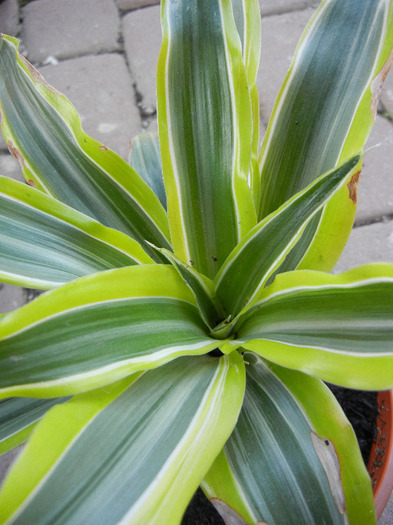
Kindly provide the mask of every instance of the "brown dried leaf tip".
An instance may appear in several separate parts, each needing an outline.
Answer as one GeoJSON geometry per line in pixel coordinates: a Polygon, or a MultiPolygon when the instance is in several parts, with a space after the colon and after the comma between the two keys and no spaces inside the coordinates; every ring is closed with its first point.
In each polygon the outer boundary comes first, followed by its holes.
{"type": "Polygon", "coordinates": [[[393,62],[393,49],[384,65],[380,71],[376,76],[372,82],[371,87],[372,98],[371,105],[371,109],[372,115],[375,120],[377,112],[379,100],[383,85],[386,78],[392,66],[393,62]]]}
{"type": "Polygon", "coordinates": [[[38,70],[22,55],[18,52],[18,59],[25,64],[34,82],[44,85],[46,89],[59,96],[64,96],[47,82],[38,70]]]}
{"type": "Polygon", "coordinates": [[[357,205],[357,188],[360,175],[361,171],[360,170],[354,174],[351,179],[347,186],[349,191],[349,197],[355,205],[356,203],[357,205]]]}

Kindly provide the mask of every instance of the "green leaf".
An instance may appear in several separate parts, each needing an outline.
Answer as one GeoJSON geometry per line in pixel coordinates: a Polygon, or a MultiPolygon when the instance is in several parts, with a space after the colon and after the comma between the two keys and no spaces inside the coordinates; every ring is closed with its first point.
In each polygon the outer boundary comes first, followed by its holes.
{"type": "MultiPolygon", "coordinates": [[[[381,84],[391,64],[390,55],[393,43],[393,6],[389,0],[324,0],[306,28],[298,45],[293,62],[278,97],[268,126],[261,153],[261,193],[258,213],[261,220],[289,198],[312,182],[320,174],[335,167],[362,149],[374,122],[381,84]]],[[[342,189],[326,208],[319,224],[316,219],[307,237],[314,240],[306,255],[302,252],[286,270],[293,269],[297,266],[330,271],[344,248],[351,229],[356,209],[356,190],[357,178],[353,180],[350,199],[346,187],[342,189]]]]}
{"type": "Polygon", "coordinates": [[[210,278],[214,277],[218,269],[233,248],[256,221],[254,205],[247,182],[251,159],[252,114],[245,69],[242,60],[241,45],[234,21],[230,0],[212,0],[208,2],[165,0],[162,5],[163,42],[158,65],[157,84],[159,129],[164,178],[168,201],[168,212],[174,253],[186,263],[194,262],[196,270],[210,278]]]}
{"type": "Polygon", "coordinates": [[[235,352],[229,357],[181,358],[158,369],[137,375],[100,390],[77,396],[69,402],[50,411],[39,426],[4,484],[0,499],[0,522],[9,519],[9,523],[53,523],[60,519],[66,523],[145,524],[179,523],[186,506],[200,482],[232,431],[237,419],[243,398],[245,382],[244,366],[239,353],[235,352]]]}
{"type": "Polygon", "coordinates": [[[241,41],[243,61],[245,65],[251,101],[252,109],[253,132],[252,135],[252,157],[250,169],[250,182],[256,206],[259,206],[260,182],[260,177],[258,159],[260,132],[259,97],[256,82],[258,67],[259,67],[261,46],[261,25],[259,4],[258,0],[232,0],[232,5],[236,26],[241,41]]]}
{"type": "Polygon", "coordinates": [[[207,328],[200,317],[193,295],[173,267],[166,265],[141,265],[99,273],[76,280],[41,296],[34,301],[0,319],[0,397],[20,396],[27,397],[49,397],[66,395],[104,386],[137,371],[156,367],[183,355],[199,355],[207,353],[217,347],[217,341],[209,337],[207,328]]]}
{"type": "Polygon", "coordinates": [[[142,133],[133,138],[131,145],[130,164],[149,186],[158,198],[165,209],[167,208],[165,187],[163,179],[159,140],[157,133],[142,133]]]}
{"type": "Polygon", "coordinates": [[[138,243],[119,231],[109,229],[87,216],[32,188],[11,179],[0,177],[0,276],[3,281],[33,288],[51,288],[85,275],[113,268],[153,262],[138,243]]]}
{"type": "MultiPolygon", "coordinates": [[[[107,226],[118,229],[134,238],[147,250],[152,250],[145,242],[145,239],[159,246],[170,248],[167,218],[165,211],[154,194],[128,163],[107,148],[84,133],[76,110],[66,98],[48,85],[38,72],[22,57],[17,53],[18,40],[3,35],[0,39],[0,96],[1,128],[10,151],[19,160],[25,177],[31,184],[107,226]]],[[[152,252],[155,258],[160,256],[152,252]]]]}
{"type": "Polygon", "coordinates": [[[345,182],[353,171],[357,168],[360,156],[356,156],[338,168],[329,172],[320,178],[290,200],[252,229],[233,251],[227,259],[217,275],[215,281],[217,294],[228,314],[236,315],[247,305],[253,301],[274,271],[299,239],[305,227],[310,220],[345,182]]]}
{"type": "Polygon", "coordinates": [[[271,286],[266,289],[257,303],[239,318],[235,327],[238,337],[237,343],[280,365],[302,371],[326,381],[346,387],[358,389],[383,390],[393,388],[393,264],[370,264],[339,275],[332,275],[304,270],[278,275],[271,286]]]}
{"type": "Polygon", "coordinates": [[[208,327],[212,329],[222,321],[225,316],[223,308],[221,303],[216,296],[215,289],[212,281],[183,262],[171,252],[161,248],[160,251],[175,268],[193,293],[203,319],[208,327]]]}
{"type": "Polygon", "coordinates": [[[238,515],[248,524],[267,523],[272,524],[326,523],[330,525],[350,523],[375,524],[375,514],[370,480],[361,456],[355,435],[352,428],[332,394],[322,382],[301,373],[269,365],[253,354],[245,354],[244,358],[248,362],[246,391],[243,405],[236,428],[202,484],[205,491],[216,507],[227,517],[228,523],[238,515]]]}
{"type": "Polygon", "coordinates": [[[27,440],[35,426],[50,408],[57,404],[65,402],[67,398],[42,399],[20,398],[10,398],[0,401],[0,454],[7,452],[27,440]]]}

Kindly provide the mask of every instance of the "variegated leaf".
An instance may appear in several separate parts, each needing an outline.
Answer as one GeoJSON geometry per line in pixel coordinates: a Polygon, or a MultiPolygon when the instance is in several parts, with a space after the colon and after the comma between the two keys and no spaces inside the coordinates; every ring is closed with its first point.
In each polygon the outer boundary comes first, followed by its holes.
{"type": "Polygon", "coordinates": [[[0,276],[2,281],[23,286],[46,289],[58,286],[73,279],[96,272],[118,267],[130,266],[142,263],[147,264],[153,262],[137,242],[121,232],[106,227],[87,216],[32,188],[11,179],[0,177],[0,276]]]}
{"type": "Polygon", "coordinates": [[[164,179],[168,198],[168,212],[174,253],[188,264],[194,264],[196,270],[211,278],[240,239],[256,223],[255,210],[247,182],[251,159],[252,114],[246,74],[243,62],[240,41],[234,21],[230,0],[212,0],[208,2],[164,0],[162,4],[163,40],[158,67],[158,119],[164,179]]]}
{"type": "Polygon", "coordinates": [[[255,355],[247,353],[244,357],[248,364],[246,393],[241,413],[235,429],[201,486],[228,523],[281,525],[316,524],[343,525],[348,523],[370,525],[376,523],[370,479],[362,459],[354,432],[334,397],[322,382],[306,375],[266,363],[255,355]]]}
{"type": "Polygon", "coordinates": [[[254,301],[274,271],[298,242],[304,229],[312,218],[353,174],[357,170],[360,157],[356,156],[348,161],[338,168],[327,173],[287,202],[252,229],[233,251],[222,266],[214,282],[218,297],[222,302],[227,313],[236,316],[241,310],[254,301]]]}
{"type": "Polygon", "coordinates": [[[161,202],[162,206],[166,209],[166,195],[162,171],[162,167],[158,134],[154,133],[141,133],[134,138],[131,145],[130,164],[149,186],[161,202]]]}
{"type": "Polygon", "coordinates": [[[41,423],[4,484],[0,499],[0,521],[11,523],[53,523],[60,519],[69,523],[99,524],[178,524],[189,500],[232,431],[237,419],[243,398],[245,382],[244,365],[239,354],[235,352],[229,357],[180,358],[158,369],[138,374],[100,390],[77,396],[69,402],[50,411],[41,423]],[[26,472],[32,473],[26,480],[26,472]]]}
{"type": "MultiPolygon", "coordinates": [[[[393,44],[393,6],[391,0],[324,0],[307,26],[299,43],[290,69],[277,99],[265,137],[260,158],[261,170],[261,188],[259,210],[259,219],[267,216],[290,197],[309,184],[322,173],[333,168],[362,149],[374,122],[381,86],[392,62],[391,52],[393,44]]],[[[330,271],[344,248],[352,226],[356,209],[356,191],[357,179],[353,181],[350,196],[344,187],[326,208],[322,215],[309,226],[304,238],[281,271],[287,271],[298,267],[330,271]]]]}
{"type": "Polygon", "coordinates": [[[36,397],[60,396],[84,391],[111,383],[134,372],[159,366],[182,355],[202,355],[217,348],[217,341],[209,337],[209,332],[201,318],[193,295],[172,266],[155,264],[134,266],[100,273],[79,279],[47,293],[18,310],[0,319],[0,398],[13,396],[36,397]]]}
{"type": "Polygon", "coordinates": [[[33,399],[35,398],[9,398],[0,401],[0,454],[7,452],[27,440],[36,425],[50,408],[57,404],[65,402],[68,398],[33,399]]]}
{"type": "Polygon", "coordinates": [[[339,275],[333,275],[305,270],[280,274],[261,296],[257,303],[240,317],[235,327],[238,337],[237,343],[282,366],[299,370],[334,384],[355,389],[383,390],[393,388],[393,265],[383,264],[369,264],[339,275]]]}
{"type": "MultiPolygon", "coordinates": [[[[18,43],[16,39],[2,35],[0,39],[0,101],[1,129],[11,153],[19,160],[25,177],[31,184],[107,226],[118,229],[138,241],[148,251],[152,249],[144,242],[147,240],[157,245],[170,248],[167,218],[165,211],[152,191],[131,167],[116,154],[84,133],[76,110],[66,98],[46,83],[40,74],[17,52],[18,43]]],[[[159,254],[151,252],[157,258],[159,254]]]]}

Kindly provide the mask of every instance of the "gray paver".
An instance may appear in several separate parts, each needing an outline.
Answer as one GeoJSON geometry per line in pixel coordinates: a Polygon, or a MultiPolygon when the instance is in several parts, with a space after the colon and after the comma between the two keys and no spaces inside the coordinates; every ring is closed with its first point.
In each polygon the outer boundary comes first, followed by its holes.
{"type": "Polygon", "coordinates": [[[378,219],[382,217],[393,213],[393,187],[391,182],[393,173],[392,164],[393,130],[393,124],[389,121],[381,116],[377,116],[375,124],[365,148],[366,150],[376,145],[378,146],[365,153],[362,172],[359,180],[357,213],[355,221],[357,223],[369,222],[374,219],[378,219]]]}
{"type": "Polygon", "coordinates": [[[393,73],[391,72],[387,77],[384,83],[382,90],[381,97],[381,101],[384,108],[392,117],[393,115],[393,73]]]}
{"type": "Polygon", "coordinates": [[[334,270],[334,273],[345,271],[359,265],[374,262],[388,262],[393,263],[393,221],[389,221],[358,227],[353,229],[343,253],[334,270]]]}
{"type": "Polygon", "coordinates": [[[0,152],[8,151],[8,149],[5,142],[3,137],[0,131],[0,152]]]}
{"type": "Polygon", "coordinates": [[[113,0],[54,0],[37,0],[26,5],[23,10],[23,20],[22,37],[28,53],[29,60],[36,63],[43,63],[48,57],[67,58],[83,54],[111,51],[118,49],[119,15],[113,0]]]}
{"type": "Polygon", "coordinates": [[[12,36],[17,36],[19,29],[19,9],[18,0],[6,0],[0,3],[0,32],[12,36]]]}
{"type": "Polygon", "coordinates": [[[16,309],[25,304],[26,300],[26,293],[24,289],[19,287],[6,284],[0,283],[0,314],[16,309]]]}
{"type": "Polygon", "coordinates": [[[314,0],[259,0],[259,3],[262,15],[278,14],[280,13],[303,9],[304,9],[310,6],[314,6],[319,3],[314,0]]]}
{"type": "Polygon", "coordinates": [[[265,121],[269,118],[276,98],[283,81],[291,63],[297,43],[306,25],[314,10],[310,8],[303,11],[298,11],[286,14],[262,18],[262,45],[260,66],[257,79],[257,84],[260,97],[260,102],[262,117],[265,121]]]}
{"type": "Polygon", "coordinates": [[[158,0],[117,0],[117,4],[120,9],[125,10],[130,10],[137,9],[143,7],[159,4],[161,2],[158,0]]]}
{"type": "Polygon", "coordinates": [[[392,525],[393,521],[393,501],[392,497],[391,497],[382,515],[378,521],[378,525],[392,525]]]}
{"type": "Polygon", "coordinates": [[[76,108],[80,115],[83,129],[90,135],[115,151],[127,160],[130,141],[141,129],[141,122],[138,110],[134,104],[135,96],[130,77],[123,56],[116,54],[103,55],[82,57],[64,61],[55,66],[41,66],[40,71],[47,81],[59,91],[66,95],[76,108]]]}
{"type": "Polygon", "coordinates": [[[17,160],[10,154],[4,153],[6,154],[0,154],[0,175],[9,177],[19,181],[24,182],[24,180],[20,166],[17,160]]]}
{"type": "Polygon", "coordinates": [[[160,6],[155,6],[133,12],[125,16],[123,20],[123,30],[125,49],[130,69],[135,79],[138,92],[143,96],[142,103],[142,108],[148,113],[153,111],[156,106],[156,67],[162,39],[161,33],[160,16],[160,6]]]}

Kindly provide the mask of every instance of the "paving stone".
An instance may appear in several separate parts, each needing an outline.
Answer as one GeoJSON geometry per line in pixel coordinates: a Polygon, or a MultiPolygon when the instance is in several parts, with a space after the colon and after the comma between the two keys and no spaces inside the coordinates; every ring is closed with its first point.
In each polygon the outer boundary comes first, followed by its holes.
{"type": "Polygon", "coordinates": [[[289,68],[299,39],[314,10],[310,8],[303,11],[294,12],[286,14],[262,18],[262,45],[260,66],[257,79],[257,84],[260,97],[260,103],[263,120],[267,121],[271,113],[274,103],[286,74],[289,68]]]}
{"type": "Polygon", "coordinates": [[[24,182],[24,178],[19,164],[17,160],[10,154],[4,153],[6,154],[0,154],[0,175],[9,177],[19,181],[24,182]]]}
{"type": "Polygon", "coordinates": [[[316,6],[319,2],[315,0],[259,0],[262,16],[276,14],[297,10],[304,9],[311,6],[316,6]]]}
{"type": "Polygon", "coordinates": [[[40,71],[49,83],[66,95],[76,108],[80,115],[83,129],[90,135],[118,153],[126,160],[128,153],[130,140],[141,130],[141,123],[138,109],[135,104],[135,97],[131,80],[123,56],[116,54],[82,57],[64,61],[55,66],[50,65],[41,67],[40,71]]]}
{"type": "Polygon", "coordinates": [[[26,303],[26,293],[24,289],[16,286],[0,283],[0,314],[14,310],[26,303]]]}
{"type": "Polygon", "coordinates": [[[371,146],[379,145],[366,153],[364,158],[363,169],[359,180],[358,191],[358,202],[356,220],[357,223],[363,223],[370,220],[393,214],[393,186],[391,182],[393,173],[392,164],[393,138],[393,123],[380,116],[377,116],[376,122],[365,148],[366,150],[371,146]]]}
{"type": "Polygon", "coordinates": [[[393,72],[391,71],[386,78],[382,89],[381,96],[381,102],[385,110],[393,117],[393,72]]]}
{"type": "Polygon", "coordinates": [[[118,50],[119,22],[119,13],[113,0],[45,0],[37,0],[26,5],[23,10],[23,22],[22,37],[28,53],[29,60],[36,63],[42,63],[50,57],[61,58],[68,58],[83,54],[88,54],[118,50]]]}
{"type": "Polygon", "coordinates": [[[120,9],[125,10],[132,10],[137,9],[143,7],[159,4],[161,0],[117,0],[117,4],[120,9]]]}
{"type": "Polygon", "coordinates": [[[374,262],[386,262],[393,263],[393,220],[385,223],[382,222],[355,228],[352,231],[347,244],[335,268],[333,273],[338,273],[352,268],[359,265],[374,262]]]}
{"type": "Polygon", "coordinates": [[[385,509],[382,515],[378,521],[378,525],[392,525],[393,521],[393,497],[391,496],[385,509]]]}
{"type": "Polygon", "coordinates": [[[142,97],[141,105],[146,113],[151,113],[156,106],[156,69],[158,57],[161,45],[162,36],[160,22],[160,6],[155,6],[140,10],[135,11],[123,17],[123,33],[126,53],[130,69],[135,79],[137,89],[142,97]]]}
{"type": "Polygon", "coordinates": [[[8,151],[8,149],[6,145],[5,141],[0,131],[0,152],[8,151]]]}
{"type": "Polygon", "coordinates": [[[19,29],[19,9],[18,0],[6,0],[0,3],[0,32],[12,36],[17,36],[19,29]]]}

